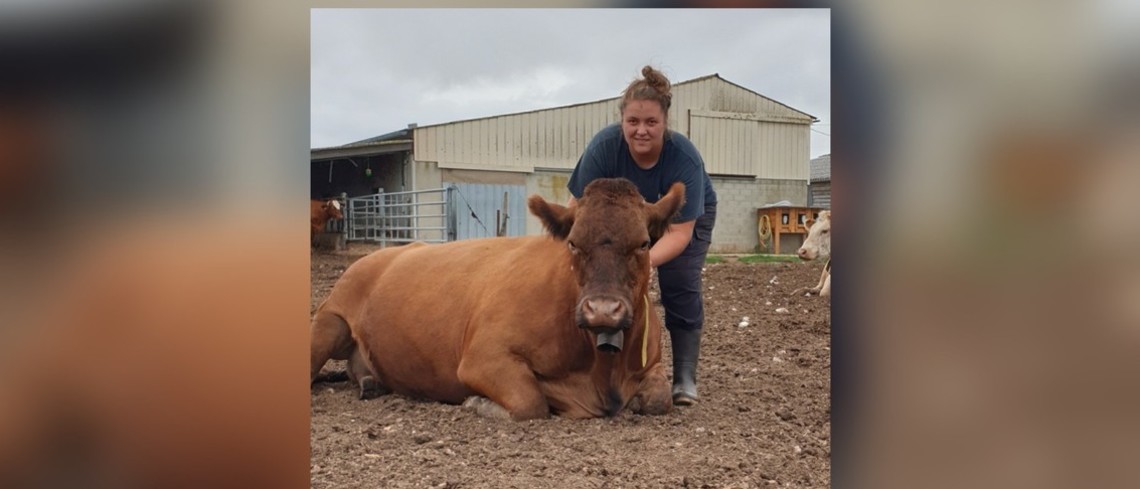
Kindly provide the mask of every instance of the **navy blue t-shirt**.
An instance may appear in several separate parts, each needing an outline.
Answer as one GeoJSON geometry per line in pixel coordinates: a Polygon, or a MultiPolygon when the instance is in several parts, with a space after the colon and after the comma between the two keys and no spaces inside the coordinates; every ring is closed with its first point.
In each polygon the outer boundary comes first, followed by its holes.
{"type": "Polygon", "coordinates": [[[703,160],[692,142],[680,133],[669,131],[665,134],[663,147],[656,165],[646,171],[635,164],[619,123],[606,127],[597,133],[589,143],[574,170],[568,184],[568,188],[575,198],[581,198],[585,186],[594,179],[623,177],[633,182],[647,202],[655,203],[666,193],[674,182],[681,181],[686,185],[685,202],[674,221],[683,222],[695,220],[705,212],[705,207],[716,204],[716,195],[704,166],[703,160]]]}

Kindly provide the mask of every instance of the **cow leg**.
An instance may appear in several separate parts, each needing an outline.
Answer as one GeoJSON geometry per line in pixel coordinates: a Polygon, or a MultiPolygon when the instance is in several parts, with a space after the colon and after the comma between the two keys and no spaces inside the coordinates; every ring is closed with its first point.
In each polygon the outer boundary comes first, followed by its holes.
{"type": "Polygon", "coordinates": [[[355,344],[348,325],[339,315],[320,310],[316,314],[311,325],[311,373],[310,382],[314,381],[324,364],[330,359],[347,360],[353,352],[355,344]]]}
{"type": "MultiPolygon", "coordinates": [[[[513,355],[496,349],[493,354],[473,356],[465,354],[459,365],[457,374],[460,381],[474,391],[486,397],[486,402],[494,404],[507,412],[512,419],[518,421],[549,417],[550,408],[545,396],[541,393],[537,379],[525,362],[513,355]]],[[[475,409],[480,415],[495,417],[502,416],[495,409],[488,406],[482,401],[469,399],[464,405],[475,409]]]]}
{"type": "Polygon", "coordinates": [[[372,399],[392,392],[387,386],[381,384],[371,366],[364,349],[358,345],[349,356],[348,363],[348,371],[349,377],[360,387],[359,398],[362,400],[372,399]]]}
{"type": "Polygon", "coordinates": [[[830,280],[831,276],[829,270],[823,279],[823,281],[820,287],[819,295],[822,297],[830,296],[830,280]]]}
{"type": "Polygon", "coordinates": [[[820,292],[826,287],[829,295],[830,287],[830,271],[826,268],[821,272],[821,276],[820,280],[816,286],[811,288],[799,288],[794,290],[790,295],[795,296],[801,295],[806,293],[810,295],[825,295],[820,292]]]}
{"type": "Polygon", "coordinates": [[[643,380],[638,391],[631,402],[630,406],[633,412],[644,415],[658,415],[668,413],[673,406],[670,383],[666,376],[665,368],[663,363],[658,363],[656,367],[649,371],[643,380]]]}
{"type": "Polygon", "coordinates": [[[511,415],[506,409],[485,397],[479,396],[471,396],[466,399],[462,406],[463,408],[471,410],[483,417],[495,419],[511,419],[511,415]]]}

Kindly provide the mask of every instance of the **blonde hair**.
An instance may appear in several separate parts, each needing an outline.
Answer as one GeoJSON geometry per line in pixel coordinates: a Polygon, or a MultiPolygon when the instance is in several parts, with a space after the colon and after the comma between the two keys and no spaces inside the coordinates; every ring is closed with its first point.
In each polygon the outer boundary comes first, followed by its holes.
{"type": "Polygon", "coordinates": [[[662,73],[651,66],[645,65],[641,71],[643,78],[636,79],[630,83],[623,93],[619,108],[622,114],[628,102],[638,100],[648,100],[658,102],[667,116],[671,103],[671,83],[662,73]]]}

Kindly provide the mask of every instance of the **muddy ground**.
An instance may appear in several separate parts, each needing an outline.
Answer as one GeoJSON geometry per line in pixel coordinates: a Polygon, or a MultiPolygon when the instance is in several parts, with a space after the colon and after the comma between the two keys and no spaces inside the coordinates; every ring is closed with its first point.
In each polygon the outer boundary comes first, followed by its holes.
{"type": "MultiPolygon", "coordinates": [[[[705,267],[706,321],[698,374],[701,403],[653,418],[625,412],[609,419],[571,420],[556,418],[524,422],[484,419],[459,407],[389,395],[366,401],[357,400],[357,390],[347,382],[314,384],[311,399],[311,487],[318,488],[661,488],[830,487],[830,304],[826,298],[788,295],[795,288],[816,285],[823,263],[775,263],[749,264],[731,261],[705,267]],[[738,325],[747,315],[749,326],[738,325]]],[[[349,264],[375,248],[355,245],[346,251],[314,253],[312,261],[312,311],[327,296],[338,277],[349,264]]],[[[343,370],[343,362],[329,362],[325,371],[343,370]]],[[[669,343],[666,334],[664,361],[671,366],[669,343]]]]}

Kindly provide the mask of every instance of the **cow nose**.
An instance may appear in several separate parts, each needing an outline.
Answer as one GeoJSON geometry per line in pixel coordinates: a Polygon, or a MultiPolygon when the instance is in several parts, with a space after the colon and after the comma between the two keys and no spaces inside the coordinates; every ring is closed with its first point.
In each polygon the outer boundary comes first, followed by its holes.
{"type": "Polygon", "coordinates": [[[609,298],[593,298],[585,301],[582,308],[583,317],[589,325],[604,326],[615,326],[620,323],[625,314],[625,307],[620,300],[609,298]]]}
{"type": "Polygon", "coordinates": [[[800,258],[803,259],[807,259],[808,255],[808,251],[804,248],[800,248],[797,253],[800,258]]]}

